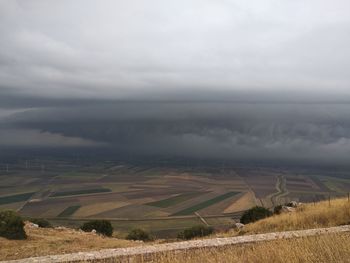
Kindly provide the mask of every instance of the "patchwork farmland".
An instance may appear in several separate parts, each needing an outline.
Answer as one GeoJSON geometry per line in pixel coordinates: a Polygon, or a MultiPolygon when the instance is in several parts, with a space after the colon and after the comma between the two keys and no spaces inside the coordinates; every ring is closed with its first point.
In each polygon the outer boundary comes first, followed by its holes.
{"type": "Polygon", "coordinates": [[[23,216],[48,218],[53,224],[62,225],[77,226],[88,220],[105,218],[111,220],[115,228],[121,236],[134,227],[140,227],[150,231],[158,237],[170,237],[187,227],[202,223],[198,216],[202,217],[212,226],[232,225],[235,219],[239,218],[243,211],[255,205],[262,205],[268,208],[292,200],[313,201],[344,195],[350,190],[350,180],[340,174],[320,174],[314,171],[293,171],[281,169],[240,167],[221,168],[209,167],[198,167],[194,168],[132,165],[124,163],[102,162],[87,165],[52,161],[45,164],[45,169],[33,161],[28,168],[19,162],[12,164],[9,171],[3,169],[0,173],[0,209],[13,209],[19,211],[23,216]]]}

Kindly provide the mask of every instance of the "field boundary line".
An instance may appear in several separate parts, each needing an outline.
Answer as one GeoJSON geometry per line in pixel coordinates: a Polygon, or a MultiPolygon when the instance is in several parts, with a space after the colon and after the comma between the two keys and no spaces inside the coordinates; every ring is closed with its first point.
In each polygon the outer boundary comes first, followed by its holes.
{"type": "MultiPolygon", "coordinates": [[[[191,219],[199,217],[194,214],[190,215],[182,216],[172,216],[156,217],[136,218],[132,218],[104,217],[51,217],[45,217],[45,219],[49,220],[64,221],[62,220],[78,221],[82,221],[99,220],[103,219],[111,221],[145,221],[166,220],[188,219],[191,219]]],[[[245,211],[239,211],[237,212],[214,215],[209,215],[201,216],[206,219],[211,218],[224,218],[228,217],[235,218],[239,219],[243,213],[245,211]]]]}
{"type": "Polygon", "coordinates": [[[204,248],[211,248],[242,244],[268,241],[313,236],[328,234],[350,232],[350,225],[334,227],[302,230],[278,232],[241,236],[222,238],[217,238],[197,240],[186,241],[170,243],[154,245],[145,245],[137,247],[133,247],[112,249],[107,249],[90,252],[81,252],[66,254],[48,256],[27,258],[23,259],[6,261],[0,261],[2,263],[54,263],[92,261],[96,262],[100,260],[117,259],[125,260],[125,262],[129,262],[129,258],[142,255],[146,256],[152,254],[173,251],[177,251],[204,248]]]}
{"type": "Polygon", "coordinates": [[[198,217],[205,225],[209,227],[210,226],[204,218],[197,212],[195,212],[195,215],[198,216],[198,217]]]}

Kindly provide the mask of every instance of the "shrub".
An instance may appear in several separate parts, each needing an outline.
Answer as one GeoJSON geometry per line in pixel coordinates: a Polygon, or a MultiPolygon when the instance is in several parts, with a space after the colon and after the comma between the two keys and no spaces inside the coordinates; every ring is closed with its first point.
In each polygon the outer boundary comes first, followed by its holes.
{"type": "Polygon", "coordinates": [[[103,220],[94,220],[84,223],[81,227],[81,229],[86,232],[91,232],[92,230],[96,230],[97,233],[107,236],[112,236],[113,232],[113,228],[110,222],[111,221],[103,220]]]}
{"type": "Polygon", "coordinates": [[[244,212],[240,220],[241,223],[246,224],[257,221],[264,218],[268,217],[272,215],[271,211],[263,207],[257,206],[254,207],[244,212]]]}
{"type": "Polygon", "coordinates": [[[213,228],[211,227],[200,225],[196,226],[194,226],[190,228],[184,230],[178,234],[178,238],[181,239],[187,239],[185,240],[191,239],[195,237],[201,237],[209,235],[213,233],[213,228]]]}
{"type": "Polygon", "coordinates": [[[280,214],[282,210],[282,205],[277,205],[279,206],[274,207],[274,212],[272,213],[276,214],[280,214]]]}
{"type": "Polygon", "coordinates": [[[52,226],[49,221],[45,220],[47,219],[39,218],[30,218],[29,221],[34,224],[37,224],[39,227],[44,228],[51,228],[52,226]]]}
{"type": "Polygon", "coordinates": [[[126,239],[131,240],[137,240],[148,241],[152,240],[151,236],[145,231],[141,229],[134,229],[130,231],[126,238],[126,239]]]}
{"type": "Polygon", "coordinates": [[[24,229],[24,224],[23,220],[16,212],[12,211],[1,211],[0,214],[0,236],[4,237],[8,239],[25,239],[28,237],[27,236],[24,229]]]}

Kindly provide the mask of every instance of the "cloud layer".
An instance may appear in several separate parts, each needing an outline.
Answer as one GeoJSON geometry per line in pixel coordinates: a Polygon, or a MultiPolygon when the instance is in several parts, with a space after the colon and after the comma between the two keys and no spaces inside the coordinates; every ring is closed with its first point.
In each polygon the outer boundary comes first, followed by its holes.
{"type": "MultiPolygon", "coordinates": [[[[13,113],[3,118],[3,129],[9,130],[15,135],[0,140],[0,145],[11,145],[11,137],[16,141],[15,146],[25,143],[17,138],[22,136],[20,131],[42,131],[41,147],[83,146],[103,148],[111,155],[115,154],[128,156],[132,154],[143,156],[163,156],[208,159],[222,159],[252,162],[260,161],[279,162],[299,164],[304,163],[338,164],[347,165],[350,152],[350,119],[348,114],[350,106],[346,104],[307,103],[303,104],[289,103],[264,103],[196,102],[112,102],[100,101],[86,105],[75,102],[74,105],[58,107],[32,109],[13,113]]],[[[32,135],[39,140],[39,134],[31,132],[27,136],[32,135]]]]}
{"type": "Polygon", "coordinates": [[[190,1],[140,0],[121,1],[117,0],[60,0],[0,0],[0,148],[37,148],[54,150],[60,148],[85,148],[104,150],[110,154],[128,154],[152,155],[254,161],[263,160],[277,162],[346,164],[350,151],[350,120],[349,115],[350,85],[350,2],[346,0],[311,0],[307,1],[267,0],[244,1],[240,0],[194,0],[190,1]]]}
{"type": "Polygon", "coordinates": [[[138,0],[122,1],[107,0],[102,2],[91,0],[64,1],[0,0],[0,73],[1,85],[17,93],[53,97],[123,98],[128,99],[148,97],[155,98],[170,97],[173,93],[211,91],[259,91],[314,92],[349,96],[350,31],[349,0],[336,0],[331,2],[324,0],[296,1],[264,0],[244,1],[240,0],[170,1],[159,0],[143,1],[138,0]]]}

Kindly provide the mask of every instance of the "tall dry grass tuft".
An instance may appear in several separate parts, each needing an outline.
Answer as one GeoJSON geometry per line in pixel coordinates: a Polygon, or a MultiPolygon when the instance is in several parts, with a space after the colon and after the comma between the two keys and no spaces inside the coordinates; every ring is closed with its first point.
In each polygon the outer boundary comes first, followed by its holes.
{"type": "Polygon", "coordinates": [[[304,204],[297,208],[296,212],[280,214],[246,225],[244,231],[247,233],[262,233],[279,231],[283,231],[314,228],[335,226],[347,224],[350,224],[350,202],[345,198],[337,199],[331,200],[330,204],[326,201],[319,202],[315,204],[304,204]]]}
{"type": "Polygon", "coordinates": [[[221,248],[201,249],[184,252],[170,252],[157,255],[153,255],[151,259],[139,258],[131,262],[177,263],[181,263],[185,262],[190,263],[198,262],[203,263],[225,263],[234,262],[238,263],[242,262],[259,263],[275,263],[280,262],[289,263],[312,262],[322,262],[326,263],[339,262],[350,262],[350,234],[341,234],[339,235],[330,235],[274,241],[261,243],[251,244],[221,248]]]}

